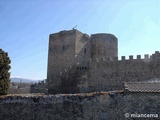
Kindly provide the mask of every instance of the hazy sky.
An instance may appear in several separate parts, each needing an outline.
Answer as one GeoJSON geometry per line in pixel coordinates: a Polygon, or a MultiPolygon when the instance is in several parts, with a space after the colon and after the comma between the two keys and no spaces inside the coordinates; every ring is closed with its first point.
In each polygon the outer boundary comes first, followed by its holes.
{"type": "Polygon", "coordinates": [[[154,53],[156,51],[160,51],[160,0],[25,0],[0,0],[0,48],[9,53],[9,56],[12,62],[11,65],[11,76],[19,76],[24,78],[39,79],[45,79],[47,74],[47,67],[49,34],[61,31],[62,30],[69,30],[77,25],[76,29],[88,34],[101,33],[111,33],[115,35],[118,39],[118,44],[119,57],[124,56],[134,55],[135,59],[137,54],[141,54],[141,55],[154,53]]]}

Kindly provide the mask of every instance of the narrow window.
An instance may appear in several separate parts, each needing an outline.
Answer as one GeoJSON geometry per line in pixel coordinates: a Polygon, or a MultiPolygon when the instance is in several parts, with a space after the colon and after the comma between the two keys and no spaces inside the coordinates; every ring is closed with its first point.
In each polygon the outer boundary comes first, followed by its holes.
{"type": "Polygon", "coordinates": [[[63,45],[62,48],[62,50],[65,50],[65,45],[63,45]]]}
{"type": "Polygon", "coordinates": [[[85,70],[87,70],[87,67],[85,67],[85,70]]]}
{"type": "Polygon", "coordinates": [[[86,55],[86,49],[85,47],[84,52],[86,55]]]}

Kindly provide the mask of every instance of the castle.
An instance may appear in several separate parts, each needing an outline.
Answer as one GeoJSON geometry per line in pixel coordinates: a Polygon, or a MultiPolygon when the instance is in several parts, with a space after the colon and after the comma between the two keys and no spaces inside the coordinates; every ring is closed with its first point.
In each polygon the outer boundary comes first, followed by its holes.
{"type": "Polygon", "coordinates": [[[90,36],[79,31],[75,29],[67,31],[61,31],[57,33],[50,34],[49,39],[48,62],[47,78],[46,83],[49,93],[77,93],[99,91],[104,91],[119,90],[123,89],[123,82],[136,82],[149,80],[153,78],[160,78],[160,54],[158,50],[150,56],[146,54],[143,60],[139,54],[136,59],[133,59],[133,56],[129,56],[129,59],[125,59],[125,56],[122,56],[121,60],[118,60],[118,39],[114,35],[105,33],[93,34],[90,36]]]}

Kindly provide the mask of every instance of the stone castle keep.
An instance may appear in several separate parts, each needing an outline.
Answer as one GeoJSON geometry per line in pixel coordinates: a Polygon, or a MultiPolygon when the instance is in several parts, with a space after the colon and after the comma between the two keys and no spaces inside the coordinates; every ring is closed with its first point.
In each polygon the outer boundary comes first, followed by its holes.
{"type": "Polygon", "coordinates": [[[122,56],[121,60],[118,60],[118,39],[114,35],[105,33],[95,34],[90,35],[84,34],[77,30],[73,29],[68,31],[61,31],[58,33],[50,34],[49,39],[48,65],[46,85],[50,93],[72,93],[100,91],[104,91],[119,90],[123,89],[123,82],[136,82],[149,80],[155,78],[160,78],[160,53],[157,51],[150,56],[146,54],[143,60],[139,54],[136,59],[133,59],[133,56],[129,56],[129,59],[125,59],[125,56],[122,56]]]}

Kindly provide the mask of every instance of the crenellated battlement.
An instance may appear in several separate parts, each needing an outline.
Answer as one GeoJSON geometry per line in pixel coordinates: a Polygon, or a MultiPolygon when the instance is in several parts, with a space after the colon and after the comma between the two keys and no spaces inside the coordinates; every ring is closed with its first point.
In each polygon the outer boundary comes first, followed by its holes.
{"type": "Polygon", "coordinates": [[[160,58],[160,52],[159,51],[155,51],[155,53],[149,56],[149,54],[144,54],[144,58],[143,59],[141,55],[137,55],[135,60],[133,57],[133,55],[129,55],[129,59],[125,59],[127,58],[125,56],[121,56],[121,59],[118,61],[134,61],[132,60],[137,61],[148,61],[157,60],[155,59],[160,58]]]}
{"type": "Polygon", "coordinates": [[[137,55],[135,59],[134,60],[134,56],[133,55],[129,55],[129,59],[126,59],[126,56],[121,56],[121,58],[122,59],[118,60],[118,57],[108,58],[97,58],[93,60],[94,59],[90,59],[90,64],[97,64],[95,63],[99,64],[103,64],[101,65],[106,64],[115,64],[119,63],[117,64],[122,64],[126,62],[128,63],[132,63],[136,64],[136,63],[138,64],[142,62],[147,63],[153,62],[160,59],[160,55],[159,51],[155,51],[155,53],[151,55],[147,54],[144,54],[143,59],[141,55],[137,55]]]}
{"type": "Polygon", "coordinates": [[[150,55],[145,53],[143,56],[139,55],[134,56],[130,54],[128,57],[124,56],[118,57],[118,38],[112,34],[106,33],[91,34],[90,36],[75,29],[71,30],[67,30],[62,31],[52,34],[50,34],[49,45],[48,67],[47,80],[47,88],[55,93],[61,92],[60,91],[59,87],[62,88],[62,84],[63,82],[64,91],[68,91],[68,93],[72,93],[75,91],[84,92],[89,91],[114,90],[122,88],[122,83],[129,81],[141,81],[149,79],[156,77],[160,77],[160,52],[158,51],[150,55]],[[79,85],[74,81],[76,81],[85,81],[80,89],[79,85]],[[69,80],[71,84],[69,84],[69,80]]]}

